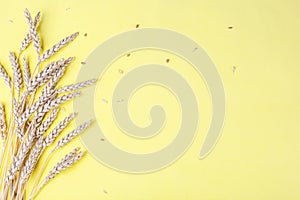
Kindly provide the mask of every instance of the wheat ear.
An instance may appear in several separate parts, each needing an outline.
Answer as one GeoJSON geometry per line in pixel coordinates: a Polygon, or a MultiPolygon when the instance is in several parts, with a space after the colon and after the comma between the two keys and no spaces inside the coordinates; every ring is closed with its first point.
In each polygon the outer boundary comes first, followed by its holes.
{"type": "MultiPolygon", "coordinates": [[[[22,51],[26,49],[28,47],[32,40],[31,37],[30,32],[28,32],[22,42],[21,45],[19,52],[19,56],[20,55],[22,51]]],[[[35,17],[34,24],[34,25],[37,29],[38,22],[40,21],[40,13],[39,11],[35,17]]]]}
{"type": "MultiPolygon", "coordinates": [[[[45,148],[51,145],[59,135],[70,123],[75,117],[78,114],[76,113],[72,113],[69,115],[61,121],[60,121],[56,127],[51,130],[44,140],[43,145],[42,152],[43,152],[45,148]]],[[[32,191],[33,191],[41,176],[44,169],[54,150],[52,150],[52,151],[46,158],[43,162],[43,163],[36,176],[32,187],[32,191]]]]}
{"type": "Polygon", "coordinates": [[[74,58],[72,57],[69,58],[65,60],[63,59],[58,60],[60,61],[53,62],[49,64],[41,71],[36,75],[30,83],[30,85],[27,91],[28,91],[29,94],[33,93],[37,88],[41,86],[49,80],[57,73],[57,69],[62,67],[66,67],[72,62],[74,58]]]}
{"type": "Polygon", "coordinates": [[[92,124],[93,120],[90,120],[82,124],[76,129],[72,131],[65,136],[61,139],[58,142],[55,148],[56,149],[58,149],[64,146],[68,143],[79,134],[82,132],[92,124]]]}
{"type": "Polygon", "coordinates": [[[37,130],[36,135],[37,139],[38,138],[44,134],[49,128],[52,124],[56,118],[59,111],[59,109],[54,109],[46,120],[41,124],[37,130]]]}
{"type": "Polygon", "coordinates": [[[77,37],[79,33],[77,32],[63,39],[56,44],[52,47],[44,52],[42,56],[40,58],[40,62],[44,62],[45,60],[49,58],[57,52],[62,48],[71,42],[77,37]]]}
{"type": "Polygon", "coordinates": [[[11,89],[12,89],[12,84],[10,76],[9,76],[4,67],[0,64],[0,78],[1,76],[3,80],[6,85],[11,89]]]}
{"type": "Polygon", "coordinates": [[[50,95],[54,92],[55,92],[59,93],[55,90],[54,89],[55,87],[64,74],[65,70],[65,67],[61,67],[63,68],[57,69],[57,73],[51,78],[47,85],[43,88],[42,93],[41,91],[42,96],[46,96],[50,95]]]}
{"type": "Polygon", "coordinates": [[[57,89],[58,93],[69,92],[83,88],[89,86],[93,84],[98,80],[96,79],[92,79],[90,80],[89,80],[82,82],[74,84],[68,85],[58,89],[58,91],[57,89]]]}
{"type": "Polygon", "coordinates": [[[6,178],[6,182],[7,184],[11,182],[10,181],[14,180],[15,177],[17,173],[20,169],[22,164],[33,144],[35,137],[35,130],[34,130],[29,131],[29,132],[25,142],[21,145],[20,150],[17,156],[14,156],[13,160],[8,171],[6,178]]]}
{"type": "Polygon", "coordinates": [[[65,156],[61,161],[56,164],[48,174],[44,180],[38,185],[37,190],[32,196],[31,198],[35,197],[40,191],[50,180],[54,178],[59,174],[66,169],[70,167],[84,156],[84,152],[80,151],[79,153],[75,153],[79,150],[79,148],[75,148],[75,149],[65,156]]]}
{"type": "Polygon", "coordinates": [[[13,78],[14,86],[16,90],[18,95],[20,94],[20,92],[22,85],[23,80],[22,77],[21,71],[17,58],[13,52],[9,52],[9,56],[13,71],[13,78]]]}
{"type": "Polygon", "coordinates": [[[24,10],[24,14],[27,22],[30,28],[29,33],[34,45],[34,47],[38,56],[38,58],[40,58],[41,50],[41,45],[40,40],[38,34],[36,30],[36,27],[27,8],[24,10]]]}
{"type": "Polygon", "coordinates": [[[64,59],[61,59],[55,62],[52,62],[46,66],[45,66],[43,70],[41,71],[31,80],[28,88],[27,91],[29,94],[33,93],[37,88],[45,83],[53,76],[56,69],[63,65],[64,59]]]}
{"type": "MultiPolygon", "coordinates": [[[[20,195],[22,186],[26,182],[32,173],[35,167],[42,152],[43,142],[43,137],[41,136],[37,141],[34,146],[32,150],[27,158],[25,163],[20,173],[19,178],[20,179],[18,185],[17,200],[19,195],[23,196],[23,191],[20,195]]],[[[16,187],[12,190],[15,191],[16,187]]]]}
{"type": "MultiPolygon", "coordinates": [[[[1,103],[0,106],[0,132],[1,138],[3,142],[3,144],[6,138],[6,132],[7,126],[5,118],[5,109],[3,105],[1,103]]],[[[4,149],[4,146],[3,147],[4,149]]]]}
{"type": "Polygon", "coordinates": [[[24,166],[21,171],[20,176],[20,180],[21,184],[25,182],[26,180],[30,175],[35,167],[38,158],[43,146],[43,140],[44,142],[42,135],[37,141],[34,146],[33,149],[29,155],[26,161],[24,166]]]}
{"type": "Polygon", "coordinates": [[[27,87],[28,89],[30,83],[31,77],[30,69],[27,62],[26,55],[24,55],[23,58],[23,62],[24,72],[23,77],[24,75],[24,82],[27,90],[27,87]]]}
{"type": "Polygon", "coordinates": [[[66,128],[69,123],[74,119],[77,114],[76,113],[72,113],[64,119],[51,131],[50,132],[46,137],[44,141],[43,146],[45,146],[46,147],[51,145],[62,131],[66,128]]]}

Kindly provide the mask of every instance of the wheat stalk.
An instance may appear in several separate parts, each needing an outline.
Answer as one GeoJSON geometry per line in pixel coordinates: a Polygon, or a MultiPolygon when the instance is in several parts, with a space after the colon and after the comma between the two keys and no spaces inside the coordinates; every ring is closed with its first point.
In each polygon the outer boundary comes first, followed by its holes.
{"type": "Polygon", "coordinates": [[[78,36],[79,32],[77,32],[63,39],[56,44],[52,47],[44,52],[42,56],[40,58],[40,62],[44,62],[44,61],[52,56],[62,48],[64,47],[71,42],[78,36]]]}
{"type": "Polygon", "coordinates": [[[34,146],[33,149],[29,155],[22,170],[20,174],[20,178],[21,184],[25,182],[28,177],[29,177],[33,170],[36,164],[40,153],[43,147],[43,143],[44,139],[42,135],[37,141],[34,146]]]}
{"type": "Polygon", "coordinates": [[[6,85],[11,89],[12,89],[12,84],[10,76],[9,76],[4,67],[0,64],[0,76],[3,80],[6,85]]]}
{"type": "Polygon", "coordinates": [[[96,79],[92,79],[90,80],[89,80],[82,82],[74,84],[68,85],[58,89],[58,91],[57,89],[58,93],[69,92],[76,90],[78,90],[82,88],[84,88],[93,84],[98,80],[96,79]]]}
{"type": "Polygon", "coordinates": [[[5,109],[3,105],[1,103],[0,106],[0,133],[2,141],[4,142],[6,138],[6,131],[7,127],[5,117],[5,109]]]}
{"type": "MultiPolygon", "coordinates": [[[[79,152],[78,154],[73,155],[73,151],[65,157],[58,163],[57,164],[49,173],[46,177],[45,180],[42,185],[43,186],[49,181],[52,179],[62,171],[68,167],[69,167],[79,160],[83,155],[83,152],[79,152]]],[[[76,148],[75,151],[77,150],[76,148]]]]}
{"type": "MultiPolygon", "coordinates": [[[[45,149],[45,148],[51,145],[62,131],[63,131],[75,117],[78,114],[74,113],[71,113],[70,115],[65,118],[61,121],[59,123],[46,137],[43,142],[43,147],[41,151],[42,151],[41,154],[45,149]]],[[[32,192],[33,192],[35,187],[38,182],[40,177],[42,174],[43,170],[55,149],[53,149],[48,155],[44,161],[35,179],[34,183],[32,187],[32,192]]]]}
{"type": "Polygon", "coordinates": [[[17,156],[14,157],[10,167],[6,178],[6,182],[7,184],[14,179],[18,171],[19,171],[24,160],[27,155],[27,154],[31,148],[35,138],[35,130],[31,130],[28,135],[27,139],[26,140],[20,148],[20,151],[17,156]]]}
{"type": "Polygon", "coordinates": [[[10,61],[12,66],[13,72],[13,78],[14,86],[18,94],[20,94],[20,92],[22,85],[22,76],[20,67],[18,63],[17,58],[13,52],[9,52],[10,61]]]}
{"type": "Polygon", "coordinates": [[[75,153],[80,149],[78,148],[76,148],[62,158],[49,172],[45,179],[38,185],[36,192],[31,195],[31,197],[32,197],[36,196],[39,192],[50,180],[54,178],[59,174],[66,169],[70,167],[79,160],[81,159],[84,154],[84,152],[80,151],[79,153],[75,153]]]}
{"type": "MultiPolygon", "coordinates": [[[[19,52],[19,54],[28,47],[32,40],[30,32],[28,32],[22,42],[21,45],[19,52]]],[[[35,18],[34,22],[34,26],[37,27],[37,25],[40,19],[40,12],[38,12],[35,18]]]]}
{"type": "Polygon", "coordinates": [[[47,147],[51,145],[62,131],[66,128],[69,123],[75,118],[76,114],[77,113],[71,113],[70,115],[65,118],[65,119],[60,122],[59,123],[46,137],[44,141],[43,146],[47,147]]]}
{"type": "Polygon", "coordinates": [[[38,56],[39,57],[40,57],[41,51],[41,45],[39,37],[37,32],[36,27],[33,21],[32,20],[31,15],[28,10],[27,7],[24,11],[24,14],[28,24],[30,28],[29,33],[34,45],[34,47],[38,56]]]}
{"type": "Polygon", "coordinates": [[[34,92],[37,88],[45,83],[54,75],[55,69],[56,69],[63,65],[64,59],[61,59],[55,62],[52,62],[49,64],[40,72],[31,80],[28,88],[27,91],[30,94],[34,92]]]}
{"type": "Polygon", "coordinates": [[[68,143],[79,134],[85,130],[85,129],[91,125],[93,121],[92,120],[88,120],[90,121],[84,123],[81,125],[76,129],[69,133],[61,139],[58,142],[55,148],[56,149],[58,149],[64,146],[68,143]]]}
{"type": "Polygon", "coordinates": [[[42,182],[38,184],[39,179],[51,155],[58,151],[91,125],[91,120],[79,126],[60,139],[58,137],[68,125],[75,118],[76,113],[70,114],[61,121],[50,131],[50,128],[59,114],[59,108],[62,104],[67,102],[80,95],[77,91],[96,82],[95,78],[81,83],[72,84],[56,89],[58,83],[65,73],[67,68],[74,59],[74,57],[64,58],[54,61],[50,61],[52,56],[75,39],[79,33],[77,32],[63,39],[42,54],[40,35],[37,31],[38,24],[40,20],[40,12],[38,12],[33,22],[31,15],[26,8],[24,12],[26,20],[29,26],[29,30],[22,42],[18,54],[11,52],[9,54],[10,61],[12,68],[12,80],[4,67],[0,63],[0,76],[9,88],[11,96],[11,102],[10,117],[6,119],[4,106],[0,103],[0,135],[3,145],[2,151],[0,157],[0,169],[1,173],[0,186],[0,199],[5,200],[9,199],[14,200],[24,199],[24,195],[27,191],[27,184],[31,177],[35,175],[35,171],[40,158],[42,158],[46,149],[54,143],[56,139],[59,139],[45,159],[35,179],[29,198],[33,198],[44,186],[47,183],[68,167],[72,166],[76,162],[82,157],[83,152],[76,153],[80,149],[76,148],[63,159],[53,168],[42,182]],[[38,56],[35,68],[31,74],[30,70],[31,66],[27,59],[28,57],[24,55],[20,62],[20,54],[24,52],[32,41],[34,50],[38,56]],[[40,63],[48,60],[49,58],[49,63],[45,63],[43,69],[40,69],[40,63]]]}
{"type": "Polygon", "coordinates": [[[27,62],[26,55],[23,56],[24,75],[23,73],[24,78],[24,82],[27,89],[28,88],[30,83],[31,75],[29,67],[27,62]]]}
{"type": "Polygon", "coordinates": [[[37,136],[38,138],[42,136],[49,128],[52,124],[56,118],[59,111],[59,109],[54,109],[49,116],[41,125],[37,130],[36,134],[36,138],[37,136]]]}

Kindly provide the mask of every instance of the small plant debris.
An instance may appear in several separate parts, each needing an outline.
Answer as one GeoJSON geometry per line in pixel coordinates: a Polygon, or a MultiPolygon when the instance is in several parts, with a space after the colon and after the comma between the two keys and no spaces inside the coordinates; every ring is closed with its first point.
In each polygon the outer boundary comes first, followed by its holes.
{"type": "Polygon", "coordinates": [[[121,74],[125,73],[124,72],[122,69],[118,69],[118,73],[121,74]]]}
{"type": "Polygon", "coordinates": [[[236,67],[234,66],[232,66],[232,72],[234,73],[236,71],[236,67]]]}

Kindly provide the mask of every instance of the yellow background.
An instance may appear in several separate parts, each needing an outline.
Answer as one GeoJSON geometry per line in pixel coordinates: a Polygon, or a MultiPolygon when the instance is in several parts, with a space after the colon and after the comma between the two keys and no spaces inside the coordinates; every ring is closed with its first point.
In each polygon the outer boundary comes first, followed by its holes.
{"type": "MultiPolygon", "coordinates": [[[[133,52],[129,58],[122,58],[114,63],[107,71],[98,88],[102,93],[96,96],[97,101],[96,106],[100,113],[97,117],[104,129],[109,133],[107,137],[124,149],[134,152],[148,152],[161,148],[176,135],[180,120],[180,108],[173,95],[159,88],[149,86],[134,95],[129,109],[135,124],[144,125],[150,124],[147,111],[153,103],[160,102],[167,111],[167,124],[160,136],[153,141],[139,143],[123,136],[111,119],[110,97],[113,87],[122,76],[117,69],[122,68],[125,73],[141,63],[154,62],[174,66],[189,82],[197,97],[201,114],[201,121],[197,136],[190,148],[181,159],[172,165],[155,173],[135,175],[118,172],[102,165],[88,155],[78,164],[53,180],[40,194],[37,199],[112,199],[116,200],[193,199],[299,199],[300,139],[299,123],[300,105],[299,80],[300,70],[300,19],[298,14],[300,2],[296,0],[254,0],[250,1],[230,0],[206,1],[202,0],[186,1],[155,0],[147,1],[130,0],[124,1],[73,1],[63,0],[41,1],[1,1],[0,17],[0,58],[3,65],[8,66],[8,50],[16,51],[28,29],[23,16],[23,10],[26,6],[34,15],[39,9],[42,13],[42,22],[39,28],[45,50],[62,38],[76,31],[80,32],[78,39],[57,56],[76,56],[76,61],[67,72],[62,84],[75,82],[80,65],[94,48],[115,34],[134,29],[137,23],[142,27],[158,27],[172,29],[188,36],[193,39],[203,47],[214,61],[223,80],[226,94],[226,118],[222,135],[216,147],[210,155],[202,161],[198,159],[199,151],[208,128],[211,113],[209,99],[203,80],[195,74],[192,68],[173,55],[154,51],[133,52]],[[108,104],[102,103],[101,98],[107,98],[108,104]],[[165,63],[166,57],[170,58],[170,63],[165,63]],[[232,66],[236,66],[236,70],[233,74],[232,66]]],[[[75,146],[82,146],[78,138],[50,161],[49,169],[58,159],[75,146]]],[[[7,90],[1,80],[0,102],[9,101],[7,90]]],[[[61,118],[72,111],[72,104],[67,104],[61,114],[61,118]]]]}

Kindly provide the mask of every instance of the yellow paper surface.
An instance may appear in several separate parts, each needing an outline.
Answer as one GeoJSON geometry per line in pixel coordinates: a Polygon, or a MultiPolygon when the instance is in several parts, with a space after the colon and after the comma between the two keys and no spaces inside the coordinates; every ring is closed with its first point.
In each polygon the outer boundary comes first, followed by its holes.
{"type": "MultiPolygon", "coordinates": [[[[52,180],[36,199],[84,199],[145,200],[160,199],[164,200],[199,199],[299,199],[300,137],[299,119],[300,109],[299,77],[300,71],[299,63],[300,41],[299,1],[293,0],[282,1],[276,0],[248,1],[228,0],[208,1],[198,0],[180,1],[160,0],[144,1],[131,0],[123,1],[71,1],[67,0],[39,1],[1,1],[0,24],[1,29],[0,46],[0,61],[11,73],[8,57],[8,50],[17,51],[20,43],[28,29],[22,11],[26,6],[34,15],[39,9],[42,13],[42,22],[39,29],[42,36],[43,46],[45,50],[64,37],[76,31],[81,32],[77,40],[59,53],[55,58],[62,56],[76,56],[76,60],[67,73],[60,85],[74,83],[82,61],[99,45],[114,35],[133,29],[139,24],[139,28],[150,27],[171,29],[190,37],[203,47],[215,63],[223,81],[226,95],[226,117],[221,137],[212,153],[202,161],[197,158],[209,126],[211,115],[210,99],[202,78],[197,75],[191,67],[172,54],[154,51],[143,51],[131,54],[129,59],[116,61],[105,73],[98,88],[99,92],[96,96],[95,108],[99,110],[97,119],[106,132],[109,139],[121,148],[131,152],[143,153],[154,151],[163,147],[176,135],[180,120],[180,107],[174,96],[161,88],[153,86],[146,87],[133,96],[129,108],[131,116],[136,124],[143,126],[149,124],[148,109],[155,103],[161,104],[166,111],[168,122],[158,137],[150,141],[134,141],[122,134],[112,119],[112,111],[110,105],[112,87],[123,75],[117,72],[120,67],[125,73],[140,64],[152,62],[166,64],[166,58],[170,59],[169,65],[183,75],[193,89],[198,101],[201,118],[197,136],[189,149],[180,159],[170,166],[153,173],[136,175],[117,171],[103,165],[87,154],[82,161],[52,180]],[[107,98],[108,104],[102,103],[101,98],[107,98]],[[236,66],[236,72],[232,71],[232,66],[236,66]]],[[[82,146],[78,139],[53,157],[48,166],[47,171],[66,153],[76,146],[82,146]]],[[[0,85],[0,102],[10,101],[8,91],[1,80],[0,85]]],[[[60,119],[72,111],[72,104],[68,103],[61,112],[60,119]]],[[[35,58],[31,46],[31,59],[35,58]]],[[[71,130],[74,125],[65,130],[71,130]]]]}

